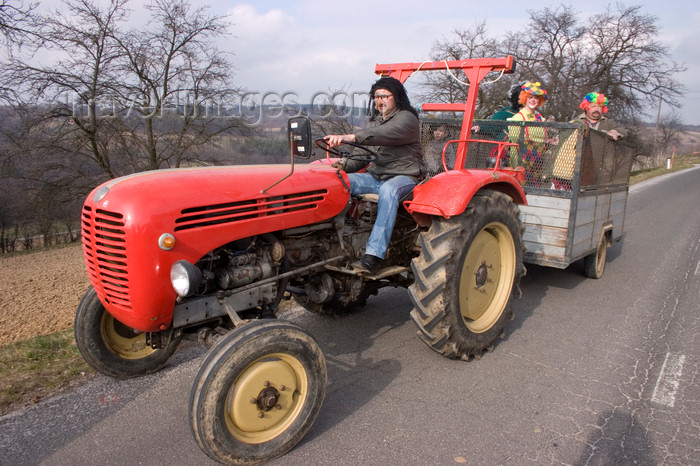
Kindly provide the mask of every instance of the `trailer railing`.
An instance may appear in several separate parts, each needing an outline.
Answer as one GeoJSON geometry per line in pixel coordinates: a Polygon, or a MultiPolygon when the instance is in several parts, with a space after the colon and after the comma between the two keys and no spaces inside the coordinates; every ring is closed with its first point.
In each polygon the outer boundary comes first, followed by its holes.
{"type": "MultiPolygon", "coordinates": [[[[525,171],[523,186],[526,192],[588,190],[628,185],[634,154],[634,148],[624,140],[614,141],[602,132],[590,129],[583,124],[550,122],[532,123],[491,120],[475,120],[463,168],[467,169],[478,168],[487,169],[496,166],[507,168],[523,167],[525,171]]],[[[462,119],[424,118],[421,123],[421,139],[426,167],[431,176],[443,171],[445,166],[449,169],[455,169],[456,141],[462,126],[462,119]]]]}

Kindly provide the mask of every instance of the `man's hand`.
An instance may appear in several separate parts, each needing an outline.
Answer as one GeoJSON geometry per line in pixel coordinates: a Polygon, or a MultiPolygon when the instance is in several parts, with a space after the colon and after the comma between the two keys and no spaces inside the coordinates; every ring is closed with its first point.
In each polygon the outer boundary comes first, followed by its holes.
{"type": "Polygon", "coordinates": [[[621,136],[621,134],[615,130],[614,129],[607,132],[608,136],[610,136],[613,140],[617,141],[621,136]]]}
{"type": "Polygon", "coordinates": [[[346,134],[344,135],[325,135],[324,139],[330,147],[335,147],[344,143],[349,142],[353,143],[357,140],[354,134],[346,134]]]}
{"type": "Polygon", "coordinates": [[[345,168],[345,165],[347,161],[347,159],[346,158],[342,158],[332,163],[331,167],[334,168],[342,170],[346,169],[345,168]]]}

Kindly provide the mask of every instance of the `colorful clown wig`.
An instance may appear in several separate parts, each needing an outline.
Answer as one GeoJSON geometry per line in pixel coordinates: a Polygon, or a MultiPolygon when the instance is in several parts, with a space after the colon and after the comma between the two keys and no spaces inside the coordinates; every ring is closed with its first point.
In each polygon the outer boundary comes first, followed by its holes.
{"type": "Polygon", "coordinates": [[[519,98],[519,103],[525,107],[527,99],[531,96],[535,96],[539,99],[538,107],[544,104],[548,97],[546,90],[542,88],[540,82],[527,82],[521,86],[521,90],[519,98]]]}
{"type": "Polygon", "coordinates": [[[607,112],[608,98],[601,93],[591,92],[586,95],[580,104],[580,108],[584,110],[588,110],[591,104],[597,104],[602,106],[602,112],[605,113],[607,112]]]}

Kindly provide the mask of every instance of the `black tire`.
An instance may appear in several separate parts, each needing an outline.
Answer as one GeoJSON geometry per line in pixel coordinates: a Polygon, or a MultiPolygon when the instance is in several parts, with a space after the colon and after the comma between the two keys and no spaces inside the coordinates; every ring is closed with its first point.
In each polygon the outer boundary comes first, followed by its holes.
{"type": "Polygon", "coordinates": [[[195,378],[190,397],[189,417],[195,439],[202,450],[214,460],[229,464],[256,464],[271,460],[284,454],[296,445],[311,427],[321,408],[327,384],[327,372],[325,359],[316,341],[301,328],[289,322],[274,320],[261,320],[252,322],[236,329],[219,341],[206,356],[195,378]]]}
{"type": "Polygon", "coordinates": [[[512,298],[520,293],[519,282],[525,271],[523,260],[522,224],[519,219],[519,209],[506,194],[484,189],[475,195],[463,214],[449,219],[435,218],[429,230],[419,234],[420,256],[412,260],[415,281],[408,289],[414,305],[411,316],[419,328],[418,336],[435,351],[448,358],[468,360],[472,355],[479,359],[483,351],[492,347],[496,339],[503,333],[507,321],[512,315],[512,298]]]}
{"type": "Polygon", "coordinates": [[[180,343],[180,338],[174,338],[165,349],[154,349],[147,345],[145,334],[137,331],[119,322],[110,315],[99,300],[92,285],[82,297],[77,309],[74,322],[74,334],[77,346],[82,356],[91,367],[102,374],[117,378],[128,378],[144,375],[158,371],[169,361],[176,351],[180,343]]]}
{"type": "Polygon", "coordinates": [[[594,253],[584,257],[584,275],[589,278],[598,279],[602,277],[605,269],[607,254],[607,241],[605,233],[601,233],[601,235],[598,244],[594,253]]]}

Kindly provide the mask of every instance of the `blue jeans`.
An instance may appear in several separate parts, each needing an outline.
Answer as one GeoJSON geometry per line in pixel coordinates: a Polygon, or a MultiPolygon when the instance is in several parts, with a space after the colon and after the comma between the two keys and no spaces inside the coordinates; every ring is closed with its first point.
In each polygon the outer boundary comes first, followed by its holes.
{"type": "Polygon", "coordinates": [[[366,247],[366,254],[370,254],[384,259],[391,237],[399,205],[399,200],[414,188],[415,183],[409,176],[398,175],[386,180],[378,180],[368,173],[349,173],[349,177],[351,185],[351,195],[356,196],[369,193],[378,194],[378,207],[377,218],[366,247]]]}

